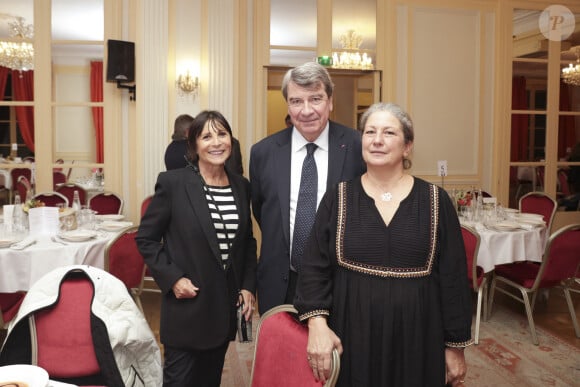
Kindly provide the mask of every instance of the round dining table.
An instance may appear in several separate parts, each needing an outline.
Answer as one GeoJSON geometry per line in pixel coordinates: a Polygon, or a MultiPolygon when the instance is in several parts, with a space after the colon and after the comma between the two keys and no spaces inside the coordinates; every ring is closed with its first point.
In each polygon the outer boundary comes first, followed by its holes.
{"type": "Polygon", "coordinates": [[[546,226],[531,226],[528,224],[521,224],[517,227],[495,228],[491,225],[480,222],[474,222],[466,221],[460,218],[461,223],[472,227],[477,231],[480,237],[480,245],[477,260],[477,265],[483,268],[485,272],[492,272],[496,265],[511,263],[521,261],[532,261],[541,262],[546,242],[546,226]]]}
{"type": "MultiPolygon", "coordinates": [[[[87,240],[75,241],[65,241],[61,239],[54,238],[49,235],[40,235],[33,238],[33,243],[21,249],[16,249],[12,246],[0,247],[0,293],[6,293],[22,291],[26,291],[39,279],[47,273],[58,267],[72,265],[89,265],[104,269],[106,244],[117,234],[114,232],[98,231],[94,237],[87,240]]],[[[26,238],[30,240],[31,236],[26,238]]]]}

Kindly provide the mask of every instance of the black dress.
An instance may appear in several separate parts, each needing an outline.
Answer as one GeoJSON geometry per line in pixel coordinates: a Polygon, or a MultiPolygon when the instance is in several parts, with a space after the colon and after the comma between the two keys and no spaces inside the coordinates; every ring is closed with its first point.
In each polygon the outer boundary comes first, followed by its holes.
{"type": "Polygon", "coordinates": [[[444,386],[445,364],[444,350],[446,346],[464,347],[471,343],[471,296],[467,278],[465,253],[459,224],[455,210],[447,194],[441,189],[415,177],[411,193],[401,203],[390,224],[386,226],[372,199],[363,191],[360,178],[328,191],[320,205],[299,276],[295,303],[302,319],[321,313],[329,313],[329,325],[340,338],[344,349],[338,386],[444,386]]]}

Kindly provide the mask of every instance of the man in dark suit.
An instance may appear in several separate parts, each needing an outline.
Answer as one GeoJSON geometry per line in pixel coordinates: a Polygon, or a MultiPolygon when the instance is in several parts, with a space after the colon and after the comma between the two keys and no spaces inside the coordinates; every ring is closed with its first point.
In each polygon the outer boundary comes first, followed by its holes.
{"type": "Polygon", "coordinates": [[[318,175],[316,204],[320,202],[326,189],[341,181],[351,179],[363,173],[365,168],[361,153],[361,137],[356,131],[328,120],[333,107],[333,84],[327,71],[322,65],[312,62],[287,71],[282,83],[282,93],[287,102],[293,125],[262,140],[252,147],[250,158],[250,172],[252,211],[262,231],[261,254],[258,264],[257,281],[258,307],[261,314],[274,306],[293,302],[297,276],[296,268],[290,262],[297,204],[301,179],[302,164],[306,154],[306,145],[311,142],[317,145],[314,155],[318,175]]]}

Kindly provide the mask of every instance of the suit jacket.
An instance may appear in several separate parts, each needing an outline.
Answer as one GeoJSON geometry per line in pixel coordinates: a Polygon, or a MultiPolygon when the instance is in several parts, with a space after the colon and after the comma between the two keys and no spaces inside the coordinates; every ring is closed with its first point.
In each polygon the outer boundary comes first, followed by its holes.
{"type": "MultiPolygon", "coordinates": [[[[293,127],[289,127],[262,140],[252,147],[250,158],[250,173],[253,213],[261,229],[262,237],[257,276],[258,306],[261,314],[273,307],[284,303],[288,284],[290,265],[290,198],[291,140],[293,127]]],[[[329,128],[329,152],[327,189],[341,181],[349,180],[363,173],[367,169],[362,159],[361,137],[359,133],[352,129],[330,121],[329,128]]]]}
{"type": "Polygon", "coordinates": [[[216,232],[210,214],[201,179],[190,167],[159,173],[152,201],[142,219],[136,238],[137,245],[162,293],[160,332],[161,341],[166,345],[187,350],[200,350],[214,348],[235,337],[236,306],[238,289],[245,289],[255,293],[256,241],[253,236],[250,212],[249,183],[242,175],[228,173],[239,216],[240,223],[231,247],[230,258],[231,266],[226,273],[223,267],[216,232]],[[173,284],[182,277],[188,278],[200,289],[195,299],[176,299],[172,290],[173,284]]]}

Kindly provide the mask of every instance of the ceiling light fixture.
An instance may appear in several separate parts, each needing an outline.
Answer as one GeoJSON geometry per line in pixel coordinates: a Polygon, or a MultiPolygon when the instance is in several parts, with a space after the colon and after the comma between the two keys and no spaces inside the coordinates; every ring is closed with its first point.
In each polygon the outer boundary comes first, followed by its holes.
{"type": "Polygon", "coordinates": [[[568,67],[563,68],[561,77],[565,83],[576,86],[580,86],[580,46],[576,46],[574,50],[576,57],[576,64],[570,63],[568,67]]]}
{"type": "Polygon", "coordinates": [[[13,39],[9,41],[0,41],[0,65],[9,68],[13,70],[24,71],[32,70],[34,65],[33,59],[34,55],[34,49],[32,44],[25,41],[33,38],[33,27],[31,24],[25,25],[23,17],[17,17],[16,21],[8,23],[10,30],[10,37],[13,39]]]}
{"type": "Polygon", "coordinates": [[[365,52],[361,54],[360,47],[363,41],[362,36],[356,33],[355,30],[349,30],[347,33],[340,36],[339,40],[342,46],[342,52],[333,52],[332,59],[332,67],[336,68],[373,70],[372,58],[365,52]]]}

